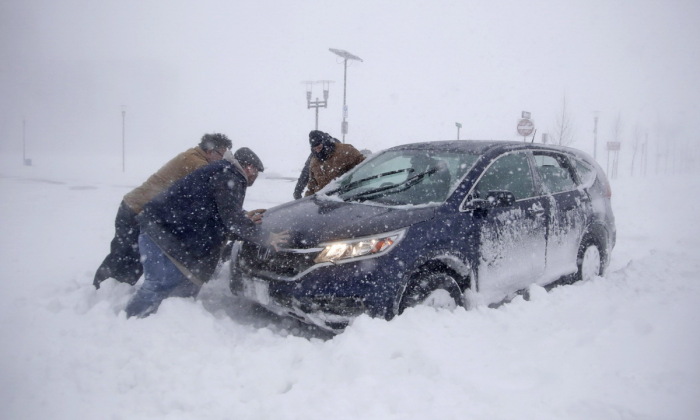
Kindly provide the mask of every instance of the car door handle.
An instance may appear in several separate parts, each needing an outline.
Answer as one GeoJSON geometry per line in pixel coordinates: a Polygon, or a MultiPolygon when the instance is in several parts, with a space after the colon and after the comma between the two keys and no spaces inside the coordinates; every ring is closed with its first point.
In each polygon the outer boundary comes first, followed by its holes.
{"type": "Polygon", "coordinates": [[[531,208],[526,210],[527,214],[533,216],[538,216],[544,214],[545,211],[544,208],[531,208]]]}

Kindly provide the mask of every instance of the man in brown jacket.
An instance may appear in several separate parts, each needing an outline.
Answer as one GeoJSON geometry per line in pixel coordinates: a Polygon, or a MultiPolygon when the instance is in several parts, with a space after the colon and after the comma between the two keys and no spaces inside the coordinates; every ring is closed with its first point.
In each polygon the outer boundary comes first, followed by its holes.
{"type": "Polygon", "coordinates": [[[232,147],[232,143],[225,134],[215,133],[204,135],[198,145],[178,155],[167,163],[151,176],[140,186],[125,195],[120,205],[115,221],[115,236],[111,242],[110,251],[96,272],[93,283],[96,289],[100,288],[100,283],[109,278],[113,278],[117,281],[134,285],[139,279],[143,272],[138,245],[138,239],[140,231],[136,217],[147,203],[157,195],[168,188],[176,181],[208,163],[220,160],[226,151],[232,147]]]}
{"type": "Polygon", "coordinates": [[[314,130],[309,133],[309,138],[312,154],[313,156],[309,165],[309,179],[307,187],[306,196],[314,194],[325,186],[331,181],[350,170],[365,159],[364,155],[351,145],[338,142],[325,132],[314,130]]]}

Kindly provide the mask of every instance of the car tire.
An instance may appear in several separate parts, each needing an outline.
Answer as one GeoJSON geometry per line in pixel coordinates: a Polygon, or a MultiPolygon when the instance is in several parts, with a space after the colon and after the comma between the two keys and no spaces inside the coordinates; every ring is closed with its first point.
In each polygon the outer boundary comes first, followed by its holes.
{"type": "Polygon", "coordinates": [[[578,269],[575,281],[588,281],[603,274],[603,255],[597,241],[595,241],[591,236],[585,236],[579,248],[577,258],[577,265],[578,269]]]}
{"type": "Polygon", "coordinates": [[[406,288],[402,297],[399,309],[399,314],[403,313],[404,309],[421,305],[425,305],[437,308],[441,308],[452,309],[458,306],[464,306],[464,296],[454,276],[449,273],[440,271],[441,272],[422,272],[411,280],[406,288]]]}

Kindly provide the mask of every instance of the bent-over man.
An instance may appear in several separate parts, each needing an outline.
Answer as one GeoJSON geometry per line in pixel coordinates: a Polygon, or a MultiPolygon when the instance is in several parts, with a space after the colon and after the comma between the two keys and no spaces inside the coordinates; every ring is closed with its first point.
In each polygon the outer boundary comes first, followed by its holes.
{"type": "Polygon", "coordinates": [[[198,145],[181,153],[169,161],[141,185],[125,195],[119,207],[115,221],[115,235],[110,244],[110,252],[96,271],[93,282],[94,288],[99,289],[101,283],[109,278],[113,278],[117,281],[134,285],[139,279],[143,272],[138,245],[139,227],[136,217],[151,199],[169,187],[176,181],[197,169],[210,163],[221,159],[226,151],[231,149],[232,143],[226,135],[218,133],[204,135],[198,145]]]}
{"type": "Polygon", "coordinates": [[[259,237],[258,225],[248,217],[242,207],[247,187],[252,186],[258,175],[265,168],[258,156],[249,148],[241,148],[232,155],[229,150],[222,160],[207,165],[177,181],[168,189],[149,202],[138,217],[141,229],[139,247],[144,266],[145,281],[128,303],[125,309],[127,316],[145,317],[156,311],[163,299],[171,296],[180,297],[196,297],[202,285],[210,279],[218,264],[222,249],[228,240],[247,240],[271,246],[275,248],[286,240],[288,233],[273,234],[267,238],[259,237]]]}

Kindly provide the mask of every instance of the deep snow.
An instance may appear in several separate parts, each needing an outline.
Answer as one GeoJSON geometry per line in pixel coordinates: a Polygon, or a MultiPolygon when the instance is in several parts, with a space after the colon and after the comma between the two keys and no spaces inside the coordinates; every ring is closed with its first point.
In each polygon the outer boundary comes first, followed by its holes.
{"type": "MultiPolygon", "coordinates": [[[[700,182],[697,173],[613,179],[613,205],[617,218],[618,242],[606,277],[547,291],[533,286],[529,302],[519,298],[496,309],[441,311],[419,307],[390,322],[362,316],[342,334],[334,337],[267,314],[237,300],[227,291],[226,266],[202,291],[197,300],[167,299],[156,314],[145,319],[126,319],[122,309],[135,288],[109,281],[97,292],[91,284],[93,273],[105,255],[113,232],[113,220],[121,197],[164,162],[160,159],[145,160],[125,174],[97,159],[71,161],[67,158],[35,159],[35,167],[21,167],[19,156],[0,156],[0,274],[0,418],[9,419],[403,419],[700,419],[700,335],[698,331],[700,284],[700,229],[696,220],[700,182]]],[[[278,176],[294,177],[297,173],[276,173],[270,168],[247,193],[246,208],[269,207],[290,199],[294,183],[278,176]]]]}

